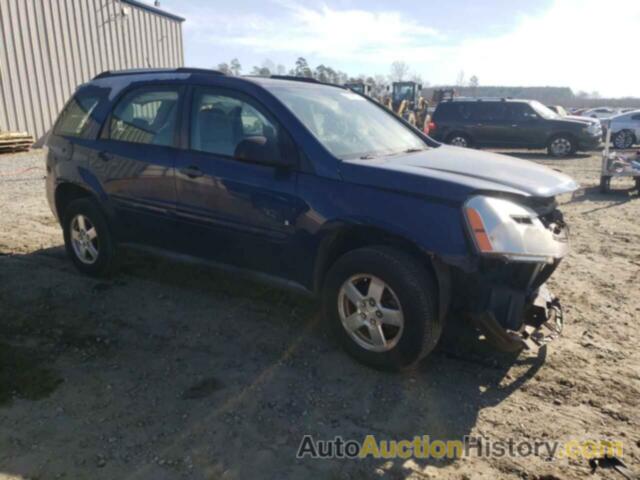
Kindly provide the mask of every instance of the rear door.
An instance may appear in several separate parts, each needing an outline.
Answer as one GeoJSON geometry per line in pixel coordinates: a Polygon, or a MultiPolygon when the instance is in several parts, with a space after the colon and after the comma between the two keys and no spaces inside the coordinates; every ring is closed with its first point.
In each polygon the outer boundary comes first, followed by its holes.
{"type": "Polygon", "coordinates": [[[234,155],[238,144],[249,137],[265,137],[270,144],[277,146],[280,155],[292,155],[292,148],[286,152],[282,145],[290,140],[281,126],[256,100],[235,90],[212,87],[195,87],[190,95],[187,133],[188,148],[179,155],[176,172],[177,208],[182,249],[189,253],[226,263],[284,277],[289,275],[291,264],[289,252],[295,230],[295,220],[304,205],[297,197],[297,169],[237,160],[234,155]]]}
{"type": "Polygon", "coordinates": [[[178,137],[178,122],[183,94],[183,87],[157,85],[129,89],[120,99],[107,119],[97,145],[94,161],[94,170],[99,173],[103,185],[112,202],[124,227],[124,233],[127,240],[169,248],[173,247],[176,196],[174,167],[178,137]]]}
{"type": "Polygon", "coordinates": [[[506,102],[491,102],[479,101],[473,104],[471,119],[472,123],[471,131],[474,141],[481,145],[496,147],[502,147],[511,145],[510,136],[510,130],[507,117],[507,106],[506,102]]]}

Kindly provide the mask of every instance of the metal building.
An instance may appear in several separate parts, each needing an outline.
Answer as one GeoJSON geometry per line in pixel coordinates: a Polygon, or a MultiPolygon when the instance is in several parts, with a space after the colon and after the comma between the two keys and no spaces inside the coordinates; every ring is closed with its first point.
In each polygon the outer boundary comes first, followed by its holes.
{"type": "Polygon", "coordinates": [[[25,131],[41,140],[51,127],[57,115],[76,87],[102,71],[146,67],[181,67],[184,63],[182,35],[182,18],[136,0],[0,0],[0,131],[25,131]]]}

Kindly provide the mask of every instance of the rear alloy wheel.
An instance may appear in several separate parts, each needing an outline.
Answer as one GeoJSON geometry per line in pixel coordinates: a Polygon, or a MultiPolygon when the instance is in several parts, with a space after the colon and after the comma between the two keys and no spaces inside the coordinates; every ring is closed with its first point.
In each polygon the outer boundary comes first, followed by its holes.
{"type": "Polygon", "coordinates": [[[613,139],[613,146],[617,149],[628,149],[632,147],[634,143],[634,139],[633,135],[630,131],[626,130],[621,131],[616,133],[613,139]]]}
{"type": "Polygon", "coordinates": [[[460,134],[454,134],[448,138],[447,142],[449,145],[461,147],[465,148],[469,147],[470,142],[467,136],[460,134]]]}
{"type": "Polygon", "coordinates": [[[558,157],[565,157],[575,152],[575,147],[572,139],[567,136],[562,135],[553,138],[548,145],[548,152],[551,156],[558,157]]]}
{"type": "Polygon", "coordinates": [[[105,216],[97,203],[89,198],[81,198],[70,203],[65,210],[62,223],[66,250],[77,269],[86,274],[94,276],[106,276],[115,270],[117,265],[116,246],[105,216]]]}
{"type": "Polygon", "coordinates": [[[75,254],[79,261],[86,265],[93,265],[98,259],[100,243],[96,229],[89,218],[82,214],[78,214],[71,219],[71,243],[75,254]]]}
{"type": "Polygon", "coordinates": [[[384,246],[360,248],[347,253],[337,260],[326,275],[323,291],[323,313],[331,329],[348,353],[363,363],[378,368],[397,370],[411,366],[433,350],[441,335],[442,327],[437,308],[438,291],[433,276],[417,259],[395,248],[384,246]]]}

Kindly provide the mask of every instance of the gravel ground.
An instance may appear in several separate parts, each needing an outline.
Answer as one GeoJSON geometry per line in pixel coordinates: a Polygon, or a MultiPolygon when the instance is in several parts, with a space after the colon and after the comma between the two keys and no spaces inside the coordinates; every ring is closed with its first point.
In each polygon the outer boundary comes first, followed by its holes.
{"type": "MultiPolygon", "coordinates": [[[[106,479],[333,478],[556,479],[582,478],[590,472],[587,462],[536,456],[508,458],[467,457],[456,460],[296,460],[296,452],[304,433],[326,440],[338,436],[360,440],[370,433],[381,439],[400,439],[429,434],[432,439],[460,439],[465,435],[480,435],[495,439],[619,439],[625,443],[624,461],[640,472],[640,358],[637,322],[639,315],[640,246],[639,199],[628,182],[614,185],[623,190],[609,195],[598,194],[599,161],[596,155],[551,162],[538,153],[517,153],[575,176],[585,188],[579,195],[561,200],[572,232],[572,251],[550,283],[564,303],[567,320],[565,335],[542,351],[513,358],[497,354],[468,334],[457,348],[441,347],[415,371],[387,375],[362,366],[349,359],[322,330],[315,302],[200,267],[129,253],[121,273],[107,282],[78,275],[63,253],[61,232],[46,203],[44,192],[44,156],[36,152],[0,156],[0,472],[0,479],[106,479]]],[[[612,471],[600,470],[590,478],[616,478],[612,471]]]]}

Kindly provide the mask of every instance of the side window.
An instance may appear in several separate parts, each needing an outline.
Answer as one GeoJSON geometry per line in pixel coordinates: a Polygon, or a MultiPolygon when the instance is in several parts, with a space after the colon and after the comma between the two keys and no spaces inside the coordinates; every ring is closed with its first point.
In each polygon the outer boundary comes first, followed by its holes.
{"type": "Polygon", "coordinates": [[[263,137],[276,149],[278,144],[278,129],[258,108],[247,101],[226,94],[200,89],[195,92],[192,106],[191,115],[190,148],[199,151],[233,157],[240,142],[245,139],[252,137],[263,137]]]}
{"type": "Polygon", "coordinates": [[[632,120],[636,121],[640,121],[640,114],[636,114],[631,117],[632,120]]]}
{"type": "Polygon", "coordinates": [[[486,102],[478,102],[475,109],[474,116],[474,120],[479,121],[500,121],[506,119],[506,107],[507,107],[505,102],[492,102],[494,103],[486,102]]]}
{"type": "Polygon", "coordinates": [[[129,93],[118,103],[113,112],[110,119],[108,138],[115,140],[126,142],[169,146],[173,144],[175,135],[178,104],[178,91],[173,89],[154,89],[144,88],[129,93]]]}
{"type": "Polygon", "coordinates": [[[537,119],[537,114],[533,110],[530,105],[523,103],[511,103],[509,106],[510,115],[509,116],[512,121],[519,122],[524,122],[533,120],[537,119]]]}
{"type": "Polygon", "coordinates": [[[440,103],[434,114],[434,120],[445,121],[455,121],[468,120],[470,116],[470,110],[467,104],[457,102],[440,103]]]}
{"type": "Polygon", "coordinates": [[[91,126],[95,126],[96,123],[92,116],[92,113],[98,104],[100,99],[98,96],[77,93],[66,106],[60,116],[55,128],[55,133],[59,135],[78,137],[84,137],[91,126]]]}

